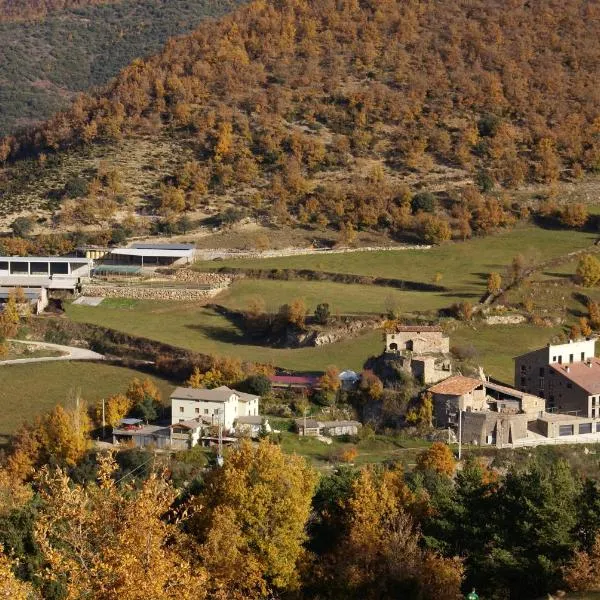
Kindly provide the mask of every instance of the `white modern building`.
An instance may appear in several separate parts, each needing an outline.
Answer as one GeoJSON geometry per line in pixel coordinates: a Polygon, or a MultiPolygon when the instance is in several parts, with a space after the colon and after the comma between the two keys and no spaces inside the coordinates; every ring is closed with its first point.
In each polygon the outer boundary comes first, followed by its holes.
{"type": "Polygon", "coordinates": [[[240,417],[259,416],[259,396],[249,394],[231,389],[226,386],[221,386],[214,389],[205,389],[177,387],[171,395],[172,424],[183,422],[199,418],[213,425],[222,424],[225,430],[233,430],[235,421],[240,417]]]}
{"type": "Polygon", "coordinates": [[[0,257],[0,286],[8,288],[20,287],[25,288],[37,288],[75,290],[78,284],[89,279],[92,265],[92,260],[80,257],[57,257],[17,256],[7,257],[0,257]]]}

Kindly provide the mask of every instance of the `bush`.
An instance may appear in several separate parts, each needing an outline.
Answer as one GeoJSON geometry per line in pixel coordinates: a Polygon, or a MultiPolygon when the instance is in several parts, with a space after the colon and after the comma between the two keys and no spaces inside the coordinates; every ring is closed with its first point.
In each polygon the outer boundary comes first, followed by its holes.
{"type": "Polygon", "coordinates": [[[330,315],[330,308],[328,303],[321,303],[317,305],[314,313],[314,317],[316,322],[324,325],[328,322],[330,315]]]}
{"type": "Polygon", "coordinates": [[[34,221],[29,217],[19,217],[13,221],[11,225],[11,228],[15,236],[24,238],[28,236],[32,231],[34,227],[34,221]]]}
{"type": "Polygon", "coordinates": [[[411,201],[411,207],[414,214],[419,211],[428,212],[434,212],[437,204],[437,199],[432,193],[428,192],[422,192],[414,195],[411,201]]]}
{"type": "Polygon", "coordinates": [[[89,190],[88,182],[84,178],[80,177],[73,177],[67,181],[64,187],[64,192],[66,196],[73,199],[83,197],[87,195],[89,190]]]}
{"type": "Polygon", "coordinates": [[[261,396],[266,396],[270,394],[272,387],[270,379],[266,376],[261,374],[253,375],[244,380],[240,386],[244,391],[261,396]]]}

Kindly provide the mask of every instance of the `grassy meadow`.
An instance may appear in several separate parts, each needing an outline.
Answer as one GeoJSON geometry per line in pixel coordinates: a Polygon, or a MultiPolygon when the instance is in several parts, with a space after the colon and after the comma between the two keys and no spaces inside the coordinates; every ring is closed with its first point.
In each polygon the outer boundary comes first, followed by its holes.
{"type": "Polygon", "coordinates": [[[449,295],[446,300],[451,301],[455,298],[478,300],[484,291],[488,274],[493,271],[502,272],[508,268],[514,256],[521,254],[534,263],[558,257],[591,246],[597,238],[597,235],[571,230],[552,230],[529,226],[521,226],[510,231],[500,232],[494,235],[460,242],[447,243],[430,249],[366,252],[324,255],[310,255],[260,259],[237,259],[218,261],[198,261],[194,267],[199,270],[214,269],[225,266],[243,268],[282,269],[286,268],[309,269],[320,271],[404,279],[417,282],[432,283],[437,273],[443,275],[439,283],[447,288],[449,295]]]}
{"type": "MultiPolygon", "coordinates": [[[[563,230],[549,230],[528,226],[484,238],[447,244],[427,250],[365,252],[327,255],[312,255],[267,259],[198,262],[194,267],[198,269],[225,266],[263,268],[309,268],[321,271],[388,277],[431,283],[439,272],[446,292],[415,292],[380,286],[297,280],[287,281],[245,279],[237,281],[213,301],[233,309],[244,309],[259,297],[270,311],[295,298],[302,298],[311,312],[320,301],[329,303],[333,314],[383,314],[391,304],[403,313],[425,313],[435,318],[438,310],[465,299],[475,302],[484,294],[488,272],[506,270],[515,255],[522,254],[533,263],[559,257],[590,246],[597,239],[593,234],[563,230]]],[[[205,353],[236,356],[246,360],[271,363],[277,366],[302,371],[321,371],[330,363],[342,368],[360,369],[369,356],[378,355],[382,349],[382,333],[377,331],[346,341],[318,348],[280,349],[257,345],[246,338],[234,324],[210,308],[194,303],[179,302],[106,300],[98,307],[69,305],[66,314],[75,321],[97,324],[205,353]]],[[[451,338],[452,345],[474,346],[477,361],[493,376],[508,382],[512,381],[512,356],[545,344],[559,329],[531,326],[494,327],[458,325],[451,338]]],[[[557,283],[553,298],[558,294],[572,294],[574,290],[564,291],[557,283]]],[[[571,309],[575,315],[578,301],[570,296],[571,309]]],[[[537,301],[543,304],[545,297],[538,294],[537,301]]]]}
{"type": "Polygon", "coordinates": [[[326,365],[335,364],[341,368],[361,369],[366,358],[382,351],[382,335],[380,331],[370,332],[354,339],[317,348],[281,349],[259,346],[248,341],[239,329],[226,318],[210,309],[193,303],[150,301],[137,301],[117,302],[105,301],[97,307],[71,305],[67,307],[67,314],[73,321],[86,322],[106,326],[134,335],[143,336],[203,353],[235,356],[244,360],[267,363],[289,369],[311,371],[322,371],[326,365]]]}
{"type": "Polygon", "coordinates": [[[104,397],[125,391],[130,379],[150,377],[161,391],[163,399],[167,400],[174,386],[165,380],[149,376],[130,369],[101,363],[57,361],[15,365],[0,365],[0,406],[2,406],[2,417],[0,421],[0,440],[13,433],[20,424],[50,410],[58,403],[67,404],[72,403],[76,393],[80,392],[83,399],[91,406],[104,397]]]}

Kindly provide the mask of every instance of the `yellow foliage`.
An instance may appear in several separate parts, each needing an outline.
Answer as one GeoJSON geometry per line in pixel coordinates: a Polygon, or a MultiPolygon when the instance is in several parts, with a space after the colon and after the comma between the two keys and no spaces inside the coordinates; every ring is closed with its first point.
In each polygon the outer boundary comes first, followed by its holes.
{"type": "Polygon", "coordinates": [[[416,463],[416,469],[424,471],[429,470],[451,477],[454,473],[456,466],[456,462],[449,446],[441,442],[434,442],[430,448],[422,452],[417,456],[416,463]]]}
{"type": "MultiPolygon", "coordinates": [[[[244,442],[226,455],[224,466],[214,470],[207,476],[205,491],[197,500],[197,505],[204,508],[196,517],[193,531],[203,545],[203,556],[213,564],[226,556],[215,585],[221,585],[230,597],[243,597],[243,591],[247,589],[246,568],[255,574],[250,580],[257,591],[262,588],[295,589],[298,583],[297,563],[303,553],[303,544],[306,539],[305,528],[317,479],[316,474],[301,457],[284,454],[278,446],[265,440],[254,446],[249,442],[244,442]],[[225,536],[218,530],[226,521],[229,534],[225,536]],[[250,561],[249,565],[240,571],[235,566],[244,561],[250,561]]],[[[262,597],[257,593],[245,597],[262,597]]]]}
{"type": "Polygon", "coordinates": [[[44,504],[35,527],[35,538],[49,567],[42,575],[46,583],[61,577],[67,582],[66,600],[78,600],[85,597],[129,600],[154,599],[201,600],[205,597],[206,575],[203,569],[191,566],[184,556],[187,545],[178,542],[180,535],[176,523],[164,518],[177,494],[165,481],[153,474],[137,491],[131,483],[118,488],[112,478],[116,470],[116,464],[110,455],[100,458],[99,483],[85,486],[74,485],[61,470],[52,474],[45,468],[38,481],[44,504]]]}
{"type": "Polygon", "coordinates": [[[125,394],[128,399],[130,400],[132,405],[134,406],[142,402],[147,398],[151,398],[157,402],[162,403],[162,399],[159,391],[155,384],[151,380],[147,378],[142,381],[135,377],[129,384],[125,394]]]}
{"type": "Polygon", "coordinates": [[[14,574],[12,561],[5,555],[0,546],[0,597],[12,600],[33,600],[39,597],[30,584],[19,580],[14,574]]]}

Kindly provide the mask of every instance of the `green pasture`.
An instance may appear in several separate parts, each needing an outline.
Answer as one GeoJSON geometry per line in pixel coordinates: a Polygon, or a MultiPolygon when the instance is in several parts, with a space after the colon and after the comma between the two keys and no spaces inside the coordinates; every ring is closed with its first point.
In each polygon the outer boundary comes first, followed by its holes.
{"type": "Polygon", "coordinates": [[[294,370],[321,371],[329,364],[334,364],[341,368],[361,369],[364,362],[370,355],[380,354],[383,348],[382,331],[373,331],[353,339],[316,348],[280,349],[257,345],[245,338],[240,330],[231,321],[207,307],[200,306],[194,303],[153,301],[143,301],[131,302],[125,305],[105,301],[97,307],[71,305],[67,306],[67,315],[75,321],[101,325],[134,335],[142,336],[203,353],[237,357],[248,361],[269,363],[294,370]]]}
{"type": "MultiPolygon", "coordinates": [[[[20,424],[50,410],[58,403],[67,405],[74,402],[75,394],[80,393],[82,399],[91,406],[104,397],[124,391],[133,377],[144,378],[149,376],[130,369],[101,363],[57,361],[14,365],[0,365],[0,406],[2,410],[0,420],[0,439],[13,433],[20,424]]],[[[161,392],[163,400],[167,401],[173,387],[167,381],[155,377],[151,377],[161,392]]]]}
{"type": "Polygon", "coordinates": [[[591,246],[598,236],[592,234],[569,230],[549,230],[531,226],[524,226],[490,236],[445,244],[428,249],[395,250],[324,255],[314,254],[310,255],[263,259],[237,259],[218,261],[199,261],[194,267],[199,270],[214,269],[225,266],[243,268],[278,269],[310,269],[321,271],[403,279],[410,281],[432,283],[437,273],[443,275],[439,284],[446,287],[453,296],[477,300],[484,291],[488,274],[493,271],[503,272],[508,268],[514,256],[522,254],[530,261],[535,263],[554,258],[591,246]]]}
{"type": "Polygon", "coordinates": [[[402,312],[420,312],[439,309],[447,306],[457,299],[445,293],[431,292],[407,291],[389,287],[338,283],[326,281],[309,281],[299,280],[287,281],[244,279],[235,282],[228,290],[215,298],[215,302],[237,310],[246,310],[254,299],[262,299],[269,311],[276,312],[279,306],[296,298],[304,299],[309,312],[313,312],[318,303],[328,302],[332,314],[349,315],[382,314],[388,311],[390,305],[396,307],[402,312]]]}

